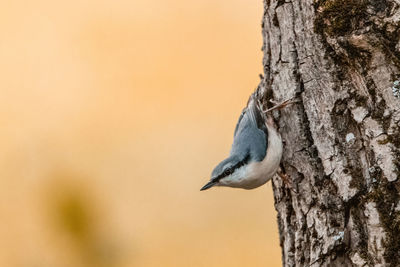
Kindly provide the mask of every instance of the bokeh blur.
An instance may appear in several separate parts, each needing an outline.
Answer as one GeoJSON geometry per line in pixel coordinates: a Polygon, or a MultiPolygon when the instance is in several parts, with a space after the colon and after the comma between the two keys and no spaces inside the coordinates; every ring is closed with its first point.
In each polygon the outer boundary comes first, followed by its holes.
{"type": "Polygon", "coordinates": [[[280,251],[271,184],[249,191],[237,189],[217,188],[202,192],[198,191],[207,180],[214,166],[228,154],[236,121],[249,96],[259,82],[258,74],[262,72],[262,51],[261,20],[263,9],[262,0],[113,0],[79,0],[62,1],[40,0],[2,1],[0,13],[0,126],[0,267],[159,266],[280,266],[280,251]]]}

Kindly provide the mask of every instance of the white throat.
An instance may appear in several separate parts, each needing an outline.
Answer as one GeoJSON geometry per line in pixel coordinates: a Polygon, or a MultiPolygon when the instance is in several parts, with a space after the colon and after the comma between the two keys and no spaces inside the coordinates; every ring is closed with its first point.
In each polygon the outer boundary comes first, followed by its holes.
{"type": "Polygon", "coordinates": [[[268,146],[267,153],[265,157],[262,161],[258,162],[251,162],[239,168],[232,174],[220,180],[218,185],[223,186],[234,187],[248,189],[252,189],[260,186],[264,184],[272,178],[278,170],[281,159],[282,153],[282,143],[281,138],[273,127],[268,127],[268,146]]]}

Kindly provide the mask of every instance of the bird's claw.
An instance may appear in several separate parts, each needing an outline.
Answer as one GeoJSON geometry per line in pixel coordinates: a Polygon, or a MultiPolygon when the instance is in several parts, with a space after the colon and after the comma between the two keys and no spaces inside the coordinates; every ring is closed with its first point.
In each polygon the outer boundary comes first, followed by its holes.
{"type": "Polygon", "coordinates": [[[280,103],[275,102],[277,101],[270,100],[270,102],[274,104],[274,106],[268,109],[262,111],[265,113],[278,109],[282,109],[289,105],[299,102],[301,101],[294,99],[294,97],[290,99],[288,99],[280,103]]]}
{"type": "Polygon", "coordinates": [[[277,173],[278,175],[282,180],[285,185],[292,191],[297,194],[297,191],[293,189],[292,183],[288,174],[282,172],[284,171],[280,170],[277,173]]]}

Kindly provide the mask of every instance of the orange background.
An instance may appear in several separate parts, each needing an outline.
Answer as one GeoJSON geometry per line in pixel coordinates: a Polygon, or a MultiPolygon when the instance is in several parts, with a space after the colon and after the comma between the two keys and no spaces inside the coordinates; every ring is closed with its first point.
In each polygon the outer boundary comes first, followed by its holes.
{"type": "Polygon", "coordinates": [[[249,191],[225,188],[217,188],[202,192],[198,190],[208,181],[212,168],[228,154],[236,121],[249,96],[259,82],[258,73],[262,72],[261,32],[262,0],[212,0],[192,1],[184,0],[52,1],[48,0],[26,1],[3,1],[0,13],[0,126],[0,176],[0,266],[32,267],[127,266],[280,266],[280,251],[271,184],[249,191]]]}

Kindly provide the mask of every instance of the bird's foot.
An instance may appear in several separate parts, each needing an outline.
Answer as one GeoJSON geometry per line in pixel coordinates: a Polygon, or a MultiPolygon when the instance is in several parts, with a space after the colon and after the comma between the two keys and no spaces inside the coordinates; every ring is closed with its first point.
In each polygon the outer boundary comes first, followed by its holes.
{"type": "Polygon", "coordinates": [[[284,108],[289,105],[299,102],[299,100],[295,100],[294,97],[290,99],[288,99],[280,103],[278,103],[274,101],[270,100],[274,105],[274,106],[268,109],[262,111],[265,113],[275,110],[279,110],[284,108]]]}
{"type": "Polygon", "coordinates": [[[278,173],[278,175],[282,180],[285,185],[292,191],[296,193],[298,192],[293,188],[292,183],[288,174],[284,173],[283,172],[282,170],[278,170],[277,175],[278,173]]]}

